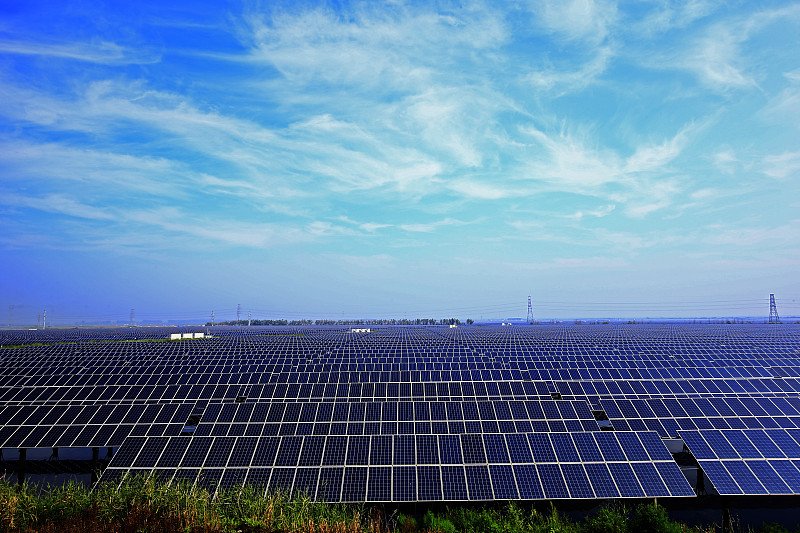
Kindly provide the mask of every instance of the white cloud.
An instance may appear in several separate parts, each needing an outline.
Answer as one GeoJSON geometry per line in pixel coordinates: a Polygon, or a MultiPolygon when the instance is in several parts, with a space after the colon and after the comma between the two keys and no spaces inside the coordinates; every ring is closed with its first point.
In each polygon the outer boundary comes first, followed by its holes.
{"type": "Polygon", "coordinates": [[[800,150],[793,152],[786,152],[779,154],[766,156],[763,161],[763,168],[762,172],[767,175],[774,178],[783,180],[792,177],[796,178],[800,177],[800,150]]]}
{"type": "Polygon", "coordinates": [[[795,219],[784,225],[773,227],[739,228],[708,228],[704,242],[715,245],[726,245],[747,246],[762,245],[763,243],[782,244],[795,248],[800,239],[800,219],[795,219]]]}
{"type": "Polygon", "coordinates": [[[607,37],[617,18],[617,11],[615,2],[600,0],[545,0],[541,2],[533,2],[532,6],[545,30],[572,41],[586,41],[594,43],[600,43],[607,37]]]}
{"type": "Polygon", "coordinates": [[[592,84],[606,71],[614,53],[609,45],[597,49],[594,56],[576,70],[558,69],[552,69],[533,72],[524,78],[534,86],[546,90],[552,90],[559,94],[564,94],[571,91],[584,88],[592,84]]]}
{"type": "Polygon", "coordinates": [[[617,208],[613,204],[605,206],[592,210],[584,211],[582,210],[566,216],[565,218],[575,219],[579,221],[586,217],[602,218],[608,216],[617,208]]]}
{"type": "Polygon", "coordinates": [[[727,20],[713,24],[699,36],[690,39],[688,46],[670,54],[648,54],[642,56],[642,64],[654,68],[676,68],[689,70],[695,74],[703,84],[718,91],[724,91],[751,87],[758,88],[758,83],[751,71],[757,66],[753,63],[758,60],[743,50],[743,45],[755,35],[764,30],[772,23],[791,21],[800,16],[800,5],[790,6],[750,13],[743,17],[733,17],[727,20]]]}
{"type": "Polygon", "coordinates": [[[657,4],[641,21],[632,21],[634,29],[649,37],[678,28],[685,28],[698,20],[706,17],[715,12],[723,3],[719,0],[700,0],[676,1],[669,0],[657,4]]]}
{"type": "Polygon", "coordinates": [[[417,233],[431,233],[443,227],[456,225],[458,226],[466,224],[466,222],[450,218],[442,220],[428,223],[422,223],[402,224],[397,227],[405,231],[417,233]]]}
{"type": "Polygon", "coordinates": [[[739,162],[737,155],[732,149],[725,149],[713,154],[712,159],[716,167],[722,171],[729,174],[735,171],[738,166],[739,162]]]}
{"type": "Polygon", "coordinates": [[[102,208],[87,204],[62,194],[52,194],[41,197],[33,197],[16,194],[5,190],[0,196],[0,201],[8,206],[31,208],[36,210],[65,215],[72,217],[94,220],[113,220],[117,217],[108,208],[102,208]]]}
{"type": "Polygon", "coordinates": [[[22,55],[34,55],[110,65],[118,65],[155,63],[160,61],[160,55],[149,51],[145,48],[130,49],[112,42],[102,41],[87,43],[80,42],[64,43],[47,43],[28,40],[24,41],[0,39],[0,53],[22,55]]]}
{"type": "Polygon", "coordinates": [[[495,182],[487,182],[477,181],[469,178],[461,179],[456,178],[448,183],[448,188],[466,197],[471,198],[485,200],[496,200],[509,197],[515,194],[515,190],[500,185],[495,182]]]}
{"type": "Polygon", "coordinates": [[[729,27],[722,24],[713,28],[707,35],[695,42],[691,50],[683,61],[685,67],[695,72],[701,80],[708,85],[724,89],[731,88],[739,88],[756,85],[755,80],[750,76],[745,74],[739,45],[746,40],[747,35],[741,33],[741,28],[729,27]]]}

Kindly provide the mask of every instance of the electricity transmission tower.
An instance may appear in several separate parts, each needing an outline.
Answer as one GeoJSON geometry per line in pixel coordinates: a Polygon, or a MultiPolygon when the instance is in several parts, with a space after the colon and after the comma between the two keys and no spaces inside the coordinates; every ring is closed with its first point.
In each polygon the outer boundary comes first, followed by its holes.
{"type": "Polygon", "coordinates": [[[133,326],[135,325],[135,309],[132,308],[130,311],[130,325],[133,326]]]}
{"type": "Polygon", "coordinates": [[[237,326],[241,319],[241,304],[238,304],[237,307],[237,326]]]}
{"type": "Polygon", "coordinates": [[[774,294],[770,294],[770,299],[769,324],[775,324],[780,323],[780,319],[778,313],[774,294]]]}
{"type": "Polygon", "coordinates": [[[527,322],[528,324],[532,324],[534,320],[531,297],[529,294],[528,299],[527,318],[527,322]]]}

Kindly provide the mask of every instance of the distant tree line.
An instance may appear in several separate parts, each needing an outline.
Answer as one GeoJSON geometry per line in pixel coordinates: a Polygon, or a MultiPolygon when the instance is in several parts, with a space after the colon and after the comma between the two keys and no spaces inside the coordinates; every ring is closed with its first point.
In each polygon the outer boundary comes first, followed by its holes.
{"type": "MultiPolygon", "coordinates": [[[[462,323],[459,319],[453,318],[445,318],[437,320],[432,318],[404,319],[343,319],[337,320],[323,319],[314,321],[306,319],[302,320],[290,320],[280,319],[274,320],[270,319],[240,320],[213,322],[207,322],[206,326],[218,325],[233,326],[245,326],[249,325],[258,326],[299,326],[322,325],[343,325],[347,326],[364,325],[461,325],[462,323]]],[[[470,325],[475,322],[471,319],[467,319],[466,324],[470,325]]]]}

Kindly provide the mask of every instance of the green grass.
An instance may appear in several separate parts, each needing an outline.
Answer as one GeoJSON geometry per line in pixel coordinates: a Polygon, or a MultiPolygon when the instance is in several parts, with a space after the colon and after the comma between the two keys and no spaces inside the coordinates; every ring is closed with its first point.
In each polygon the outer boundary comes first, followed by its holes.
{"type": "MultiPolygon", "coordinates": [[[[691,527],[671,520],[663,507],[646,503],[633,508],[619,503],[607,504],[581,521],[574,521],[559,513],[554,506],[544,512],[512,502],[488,504],[484,506],[449,506],[437,513],[422,508],[416,516],[400,514],[375,506],[313,502],[301,495],[290,497],[283,493],[267,494],[252,487],[238,487],[213,496],[203,489],[182,483],[167,485],[157,482],[155,478],[130,476],[120,485],[100,485],[91,490],[79,484],[43,488],[27,485],[21,487],[0,478],[0,532],[59,533],[85,532],[250,533],[494,533],[710,533],[721,530],[719,524],[691,527]]],[[[789,533],[787,529],[777,524],[764,524],[754,533],[789,533]]],[[[744,531],[737,527],[735,533],[753,533],[752,528],[744,531]]]]}

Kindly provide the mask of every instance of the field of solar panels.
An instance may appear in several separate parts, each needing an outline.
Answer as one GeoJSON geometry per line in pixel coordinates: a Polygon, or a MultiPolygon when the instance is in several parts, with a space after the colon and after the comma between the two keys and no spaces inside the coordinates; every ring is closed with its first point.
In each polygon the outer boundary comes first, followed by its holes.
{"type": "Polygon", "coordinates": [[[334,502],[402,502],[658,498],[701,498],[705,495],[755,496],[800,494],[800,325],[610,325],[588,325],[448,327],[383,327],[357,333],[343,327],[246,327],[186,328],[212,337],[169,341],[176,328],[75,329],[0,332],[0,444],[6,476],[57,471],[53,450],[96,449],[94,464],[103,464],[102,481],[117,482],[128,472],[152,473],[162,480],[187,480],[211,491],[240,484],[305,493],[313,499],[334,502]]]}

